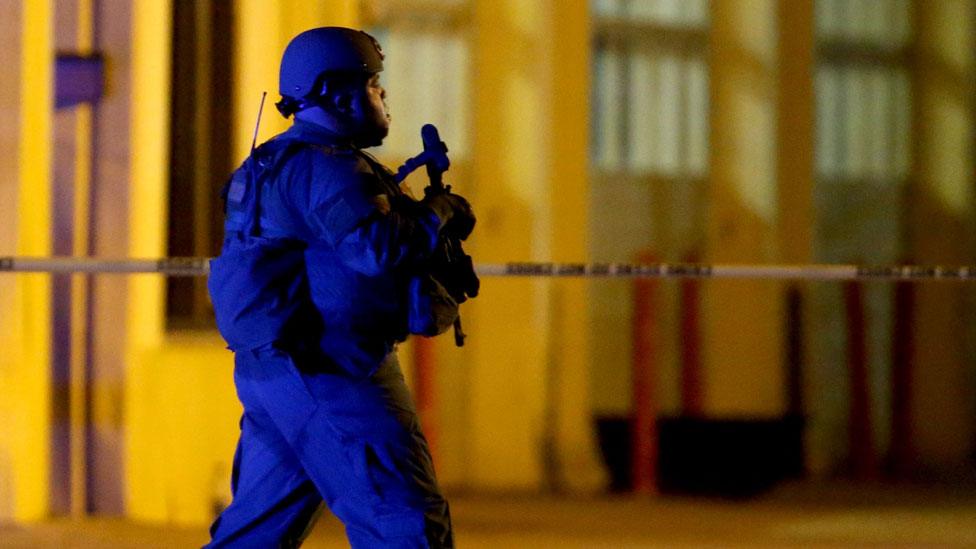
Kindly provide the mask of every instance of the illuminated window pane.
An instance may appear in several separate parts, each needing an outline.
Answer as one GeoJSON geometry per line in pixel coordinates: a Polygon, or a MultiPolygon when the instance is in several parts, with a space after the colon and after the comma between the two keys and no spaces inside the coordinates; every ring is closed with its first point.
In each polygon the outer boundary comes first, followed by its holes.
{"type": "Polygon", "coordinates": [[[816,33],[822,39],[831,39],[836,38],[839,34],[838,23],[840,19],[838,13],[842,7],[838,4],[846,0],[818,0],[815,4],[815,15],[816,33]]]}
{"type": "Polygon", "coordinates": [[[701,60],[686,62],[686,82],[684,88],[687,104],[687,122],[688,148],[685,155],[689,175],[699,178],[704,177],[707,171],[709,148],[709,124],[708,120],[709,114],[708,69],[706,63],[701,60]]]}
{"type": "Polygon", "coordinates": [[[868,18],[869,16],[869,11],[873,11],[873,7],[866,4],[865,0],[846,0],[840,4],[843,17],[837,22],[837,26],[840,33],[839,37],[851,41],[870,42],[868,18]]]}
{"type": "Polygon", "coordinates": [[[469,54],[467,43],[460,33],[426,30],[423,25],[375,29],[371,30],[384,45],[385,67],[382,82],[387,91],[387,102],[393,120],[389,136],[378,152],[387,158],[400,159],[415,155],[421,150],[420,127],[430,122],[439,128],[442,138],[449,144],[453,158],[464,159],[469,153],[469,139],[467,134],[469,107],[467,98],[469,54]]]}
{"type": "Polygon", "coordinates": [[[459,36],[452,36],[445,45],[444,55],[445,65],[459,68],[460,75],[444,91],[443,114],[443,126],[445,138],[450,137],[451,149],[453,154],[460,158],[466,158],[470,156],[469,133],[467,129],[469,117],[469,79],[463,74],[470,65],[469,50],[465,41],[459,36]]]}
{"type": "Polygon", "coordinates": [[[843,171],[855,179],[863,179],[866,174],[866,169],[868,115],[867,108],[868,102],[866,85],[867,81],[865,72],[861,70],[847,69],[842,74],[842,99],[845,140],[845,153],[842,166],[843,171]]]}
{"type": "Polygon", "coordinates": [[[910,173],[912,151],[910,138],[912,129],[911,101],[911,81],[907,70],[901,69],[893,75],[893,149],[894,153],[893,164],[893,174],[901,180],[905,180],[910,173]]]}
{"type": "Polygon", "coordinates": [[[890,141],[893,130],[892,118],[888,115],[891,111],[892,101],[890,79],[886,71],[875,69],[867,73],[867,91],[866,95],[868,102],[866,109],[869,125],[867,138],[869,151],[868,159],[870,179],[877,181],[889,178],[893,179],[892,166],[889,160],[890,141]]]}
{"type": "Polygon", "coordinates": [[[624,16],[636,21],[643,21],[668,26],[694,26],[704,24],[708,18],[707,0],[631,0],[627,2],[619,2],[614,6],[609,6],[610,10],[606,15],[624,16]]]}
{"type": "Polygon", "coordinates": [[[680,5],[680,1],[674,0],[639,0],[630,2],[629,8],[626,13],[633,19],[671,25],[678,25],[682,23],[682,11],[680,5]]]}
{"type": "Polygon", "coordinates": [[[658,129],[656,168],[662,173],[678,175],[684,171],[681,162],[679,147],[685,139],[685,131],[686,121],[681,119],[683,102],[687,95],[682,88],[685,83],[681,79],[680,67],[685,63],[681,63],[673,55],[661,58],[657,65],[659,85],[654,98],[659,116],[657,125],[658,129]]]}
{"type": "Polygon", "coordinates": [[[816,5],[816,31],[821,40],[834,40],[866,44],[889,49],[894,49],[906,46],[910,38],[910,7],[909,0],[817,0],[816,5]]]}
{"type": "MultiPolygon", "coordinates": [[[[903,261],[905,194],[894,187],[905,184],[909,177],[912,109],[910,87],[911,4],[908,0],[815,0],[815,10],[818,53],[815,81],[816,109],[816,227],[815,254],[817,262],[881,264],[903,261]]],[[[879,285],[866,289],[868,361],[872,373],[871,397],[876,403],[875,440],[886,441],[889,435],[884,426],[891,420],[880,411],[891,408],[886,402],[890,397],[891,345],[891,286],[879,285]]],[[[844,311],[840,292],[826,287],[813,289],[815,324],[821,327],[814,343],[828,364],[837,361],[827,357],[844,357],[847,344],[838,311],[844,311]]],[[[845,417],[841,406],[823,405],[815,412],[826,438],[842,436],[845,417]]],[[[845,370],[823,371],[823,387],[832,387],[845,381],[845,370]]],[[[829,391],[819,398],[832,398],[829,391]]]]}
{"type": "Polygon", "coordinates": [[[655,150],[658,145],[659,129],[658,123],[659,111],[652,98],[658,92],[658,81],[656,67],[658,61],[645,54],[631,55],[629,62],[629,98],[631,99],[629,107],[628,149],[627,153],[628,167],[635,172],[645,172],[655,168],[655,150]]]}
{"type": "Polygon", "coordinates": [[[906,0],[819,0],[816,4],[816,30],[824,55],[820,61],[816,78],[817,122],[817,169],[819,175],[829,181],[896,185],[904,182],[908,172],[911,133],[910,122],[911,105],[908,80],[904,75],[908,57],[905,52],[910,42],[910,3],[906,0]]]}
{"type": "Polygon", "coordinates": [[[594,143],[596,147],[595,156],[599,167],[608,170],[617,169],[623,162],[621,139],[623,128],[624,107],[622,97],[623,66],[620,56],[616,51],[600,50],[595,54],[595,79],[596,87],[594,95],[594,143]]]}
{"type": "Polygon", "coordinates": [[[637,174],[655,174],[671,177],[700,177],[706,173],[708,149],[708,82],[706,65],[708,0],[595,0],[591,3],[598,28],[594,58],[593,117],[593,154],[596,167],[609,171],[621,171],[637,174]],[[601,21],[611,21],[613,25],[599,34],[601,21]]]}
{"type": "Polygon", "coordinates": [[[894,5],[890,2],[882,2],[876,3],[872,0],[871,4],[865,4],[865,0],[859,0],[861,4],[860,8],[863,9],[863,14],[861,34],[865,42],[878,45],[884,47],[890,47],[897,44],[892,38],[890,27],[891,16],[894,5]]]}
{"type": "Polygon", "coordinates": [[[691,25],[702,27],[707,25],[709,21],[709,7],[708,0],[686,0],[681,4],[684,11],[685,21],[691,25]]]}
{"type": "Polygon", "coordinates": [[[835,177],[839,173],[840,161],[838,150],[842,145],[838,121],[840,114],[840,96],[839,77],[837,69],[829,67],[821,67],[817,72],[815,79],[815,91],[817,103],[816,131],[817,137],[817,170],[819,175],[829,178],[835,177]]]}
{"type": "Polygon", "coordinates": [[[911,11],[910,0],[890,0],[893,6],[891,15],[890,38],[893,46],[895,45],[904,47],[910,44],[912,31],[911,18],[911,11]]]}
{"type": "Polygon", "coordinates": [[[624,9],[626,4],[625,0],[592,0],[591,7],[594,15],[601,17],[616,17],[624,15],[624,9]]]}

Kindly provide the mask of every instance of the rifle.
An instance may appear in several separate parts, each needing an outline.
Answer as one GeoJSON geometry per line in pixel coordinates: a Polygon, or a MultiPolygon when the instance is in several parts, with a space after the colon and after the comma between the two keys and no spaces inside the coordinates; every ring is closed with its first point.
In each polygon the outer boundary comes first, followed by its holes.
{"type": "MultiPolygon", "coordinates": [[[[475,273],[471,257],[466,254],[458,237],[447,232],[440,235],[438,245],[430,259],[430,268],[431,274],[459,304],[478,295],[480,283],[475,273]]],[[[450,193],[452,186],[443,184],[443,174],[451,167],[446,144],[440,139],[438,131],[432,124],[426,124],[420,129],[425,151],[409,159],[398,169],[394,179],[399,184],[412,172],[421,166],[426,166],[429,182],[424,191],[425,196],[450,193]]],[[[463,346],[466,335],[463,333],[460,314],[453,323],[456,346],[463,346]]]]}

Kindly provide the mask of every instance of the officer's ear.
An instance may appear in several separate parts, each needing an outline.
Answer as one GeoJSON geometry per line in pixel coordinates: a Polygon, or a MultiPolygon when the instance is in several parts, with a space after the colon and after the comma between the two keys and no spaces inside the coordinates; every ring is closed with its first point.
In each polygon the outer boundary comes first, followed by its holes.
{"type": "Polygon", "coordinates": [[[353,95],[349,89],[342,88],[328,94],[326,100],[333,111],[338,114],[343,115],[348,115],[351,113],[353,106],[353,95]]]}

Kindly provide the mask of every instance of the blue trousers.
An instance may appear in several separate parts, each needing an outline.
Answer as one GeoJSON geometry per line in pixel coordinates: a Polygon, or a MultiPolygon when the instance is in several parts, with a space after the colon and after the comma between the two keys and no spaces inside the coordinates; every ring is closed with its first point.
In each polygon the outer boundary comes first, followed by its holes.
{"type": "Polygon", "coordinates": [[[211,547],[298,547],[314,523],[323,502],[344,524],[352,548],[430,548],[453,547],[449,509],[436,484],[431,457],[395,355],[389,355],[371,377],[354,378],[321,360],[309,359],[270,346],[253,351],[238,351],[235,360],[235,384],[244,409],[232,477],[232,502],[211,526],[211,547]]]}

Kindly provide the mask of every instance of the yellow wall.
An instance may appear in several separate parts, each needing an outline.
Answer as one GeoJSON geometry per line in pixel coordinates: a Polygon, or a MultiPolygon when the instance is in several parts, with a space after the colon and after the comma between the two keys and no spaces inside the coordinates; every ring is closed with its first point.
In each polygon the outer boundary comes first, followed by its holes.
{"type": "MultiPolygon", "coordinates": [[[[550,0],[546,33],[542,43],[548,44],[548,82],[546,91],[550,99],[548,132],[549,162],[547,169],[550,192],[550,260],[564,262],[589,260],[590,135],[591,37],[590,2],[583,0],[562,1],[550,0]]],[[[569,279],[551,283],[547,313],[552,323],[548,357],[550,376],[551,435],[555,440],[556,488],[589,491],[604,487],[605,476],[597,457],[592,420],[591,369],[597,367],[593,362],[589,308],[591,282],[584,279],[569,279]]]]}
{"type": "MultiPolygon", "coordinates": [[[[489,86],[476,86],[473,123],[474,129],[473,203],[478,205],[479,228],[471,243],[472,254],[481,262],[498,261],[513,257],[538,258],[533,248],[540,245],[535,224],[543,213],[537,199],[547,191],[542,166],[546,154],[541,143],[532,138],[533,130],[544,124],[539,88],[542,76],[534,71],[522,70],[520,63],[540,65],[531,48],[537,43],[540,23],[534,3],[508,1],[475,3],[473,70],[476,81],[493,83],[489,86]]],[[[499,488],[524,488],[538,485],[543,466],[535,449],[541,440],[544,381],[543,359],[548,336],[545,320],[533,315],[533,310],[540,302],[540,284],[525,280],[485,279],[480,297],[467,308],[468,327],[472,335],[465,349],[469,400],[468,468],[464,477],[466,484],[499,488]]]]}
{"type": "Polygon", "coordinates": [[[132,364],[140,366],[131,372],[127,393],[127,514],[137,519],[184,524],[203,524],[211,520],[214,504],[226,504],[229,500],[229,481],[233,454],[238,432],[237,424],[241,411],[233,390],[232,375],[233,357],[217,334],[168,334],[162,345],[132,354],[132,364]]]}
{"type": "MultiPolygon", "coordinates": [[[[133,3],[131,27],[131,52],[130,147],[132,158],[129,165],[131,188],[127,212],[129,229],[128,254],[134,257],[161,257],[165,254],[166,201],[168,182],[168,161],[168,116],[170,49],[172,19],[170,2],[145,0],[133,3]]],[[[128,303],[125,322],[127,335],[124,348],[126,366],[123,397],[125,414],[124,486],[126,510],[138,518],[149,518],[145,509],[147,500],[157,501],[160,493],[159,486],[145,471],[155,465],[165,467],[168,462],[158,460],[159,452],[145,452],[149,440],[158,440],[159,431],[151,422],[166,419],[158,416],[165,409],[150,393],[160,386],[153,382],[153,352],[163,344],[164,282],[160,276],[133,276],[128,282],[128,303]]],[[[186,375],[187,371],[179,367],[168,370],[178,376],[186,375]]]]}
{"type": "MultiPolygon", "coordinates": [[[[3,218],[7,221],[0,230],[0,253],[7,255],[50,255],[50,168],[53,47],[53,23],[51,2],[41,0],[36,2],[7,3],[1,9],[3,35],[9,37],[3,55],[4,81],[15,85],[5,87],[0,104],[0,118],[4,118],[2,151],[4,172],[8,176],[2,184],[3,218]]],[[[49,420],[49,317],[50,308],[49,277],[43,274],[4,279],[0,285],[0,345],[4,350],[0,359],[0,485],[0,518],[35,519],[44,515],[48,506],[49,420]]]]}

